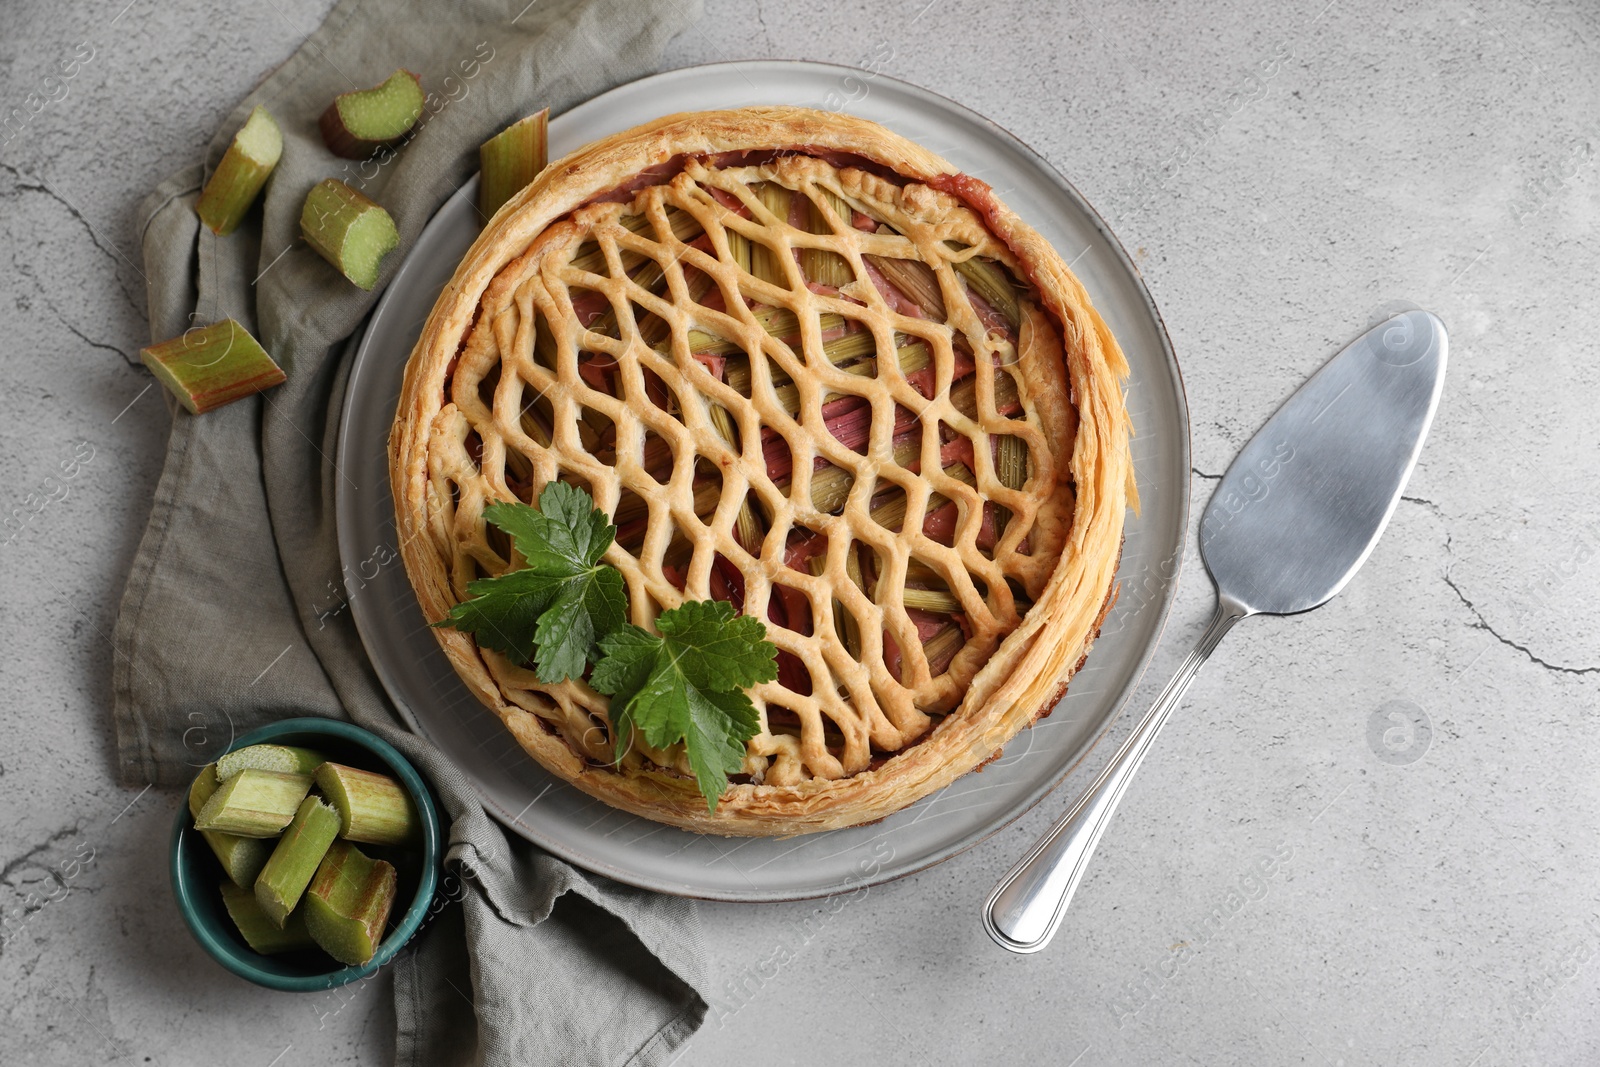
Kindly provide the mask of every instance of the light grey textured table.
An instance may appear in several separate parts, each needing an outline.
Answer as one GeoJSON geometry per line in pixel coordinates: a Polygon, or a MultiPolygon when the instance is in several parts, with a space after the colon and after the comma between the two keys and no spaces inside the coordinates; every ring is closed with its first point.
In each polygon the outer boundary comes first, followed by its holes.
{"type": "MultiPolygon", "coordinates": [[[[719,3],[669,51],[667,66],[772,55],[865,64],[942,92],[999,121],[1051,159],[1105,215],[1143,270],[1182,360],[1192,409],[1197,507],[1238,448],[1295,384],[1369,322],[1401,302],[1436,310],[1452,329],[1451,371],[1430,444],[1384,541],[1347,592],[1302,618],[1248,620],[1218,652],[1146,763],[1052,947],[1034,958],[1002,954],[980,931],[977,907],[995,878],[1070,799],[1061,794],[975,850],[913,878],[825,904],[705,907],[720,1003],[680,1063],[1152,1063],[1465,1064],[1600,1062],[1600,774],[1600,643],[1593,604],[1600,599],[1600,362],[1593,334],[1600,244],[1600,12],[1528,4],[1226,3],[1004,5],[977,0],[888,3],[719,3]]],[[[93,458],[0,552],[4,636],[0,648],[0,911],[11,915],[31,893],[56,899],[5,923],[0,948],[0,1060],[6,1063],[343,1064],[387,1062],[393,1021],[386,982],[313,997],[266,993],[222,973],[192,944],[168,898],[164,844],[176,797],[111,785],[109,627],[159,468],[168,413],[135,356],[147,338],[134,206],[161,177],[197,157],[224,113],[320,21],[328,0],[206,5],[184,0],[73,5],[17,0],[0,13],[0,112],[27,116],[0,150],[0,480],[7,514],[76,455],[93,458]],[[93,55],[34,115],[25,100],[60,61],[93,55]]],[[[1165,644],[1137,701],[1147,702],[1204,625],[1212,593],[1192,554],[1165,644]]]]}

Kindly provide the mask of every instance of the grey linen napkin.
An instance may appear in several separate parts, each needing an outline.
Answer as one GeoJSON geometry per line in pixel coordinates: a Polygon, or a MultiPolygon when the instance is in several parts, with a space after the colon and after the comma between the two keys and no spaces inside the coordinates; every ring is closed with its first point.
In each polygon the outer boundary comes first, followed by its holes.
{"type": "Polygon", "coordinates": [[[697,915],[692,903],[639,891],[586,875],[508,835],[486,815],[465,778],[425,742],[401,728],[365,656],[348,612],[328,608],[345,593],[334,529],[335,444],[353,336],[377,297],[348,283],[299,239],[298,220],[306,190],[325,177],[340,177],[387,207],[401,230],[401,250],[384,261],[384,283],[436,208],[475,172],[478,145],[510,122],[545,104],[558,111],[650,69],[667,41],[699,15],[699,0],[478,0],[424,9],[396,0],[342,0],[304,45],[237,107],[209,146],[207,173],[254,105],[265,104],[284,129],[285,149],[260,209],[231,237],[218,238],[198,225],[193,208],[204,170],[193,166],[164,183],[144,204],[142,229],[153,339],[165,340],[196,324],[231,316],[250,328],[288,373],[284,386],[197,418],[175,409],[165,466],[123,599],[115,635],[114,708],[120,776],[128,783],[182,784],[233,735],[297,713],[348,717],[392,740],[425,771],[451,817],[446,887],[456,897],[394,964],[398,1062],[405,1064],[660,1064],[698,1028],[706,1013],[697,915]],[[334,158],[321,143],[316,120],[335,94],[376,84],[401,65],[417,73],[431,94],[417,133],[394,156],[359,165],[334,158]]]}

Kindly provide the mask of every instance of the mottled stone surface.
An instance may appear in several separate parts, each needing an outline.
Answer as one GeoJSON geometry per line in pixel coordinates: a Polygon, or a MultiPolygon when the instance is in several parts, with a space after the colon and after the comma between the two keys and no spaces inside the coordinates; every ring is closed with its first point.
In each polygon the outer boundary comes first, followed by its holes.
{"type": "MultiPolygon", "coordinates": [[[[1364,325],[1401,301],[1436,310],[1452,329],[1451,372],[1432,439],[1387,535],[1356,582],[1328,607],[1300,618],[1248,620],[1224,644],[1147,761],[1053,946],[1034,958],[1002,954],[980,932],[976,909],[994,879],[1069,800],[1062,794],[968,854],[909,879],[832,903],[704,908],[721,1003],[681,1064],[894,1063],[1591,1063],[1599,1061],[1600,829],[1600,643],[1593,606],[1600,594],[1595,310],[1600,19],[1585,7],[1447,3],[1018,4],[915,0],[902,4],[720,3],[670,50],[667,66],[776,55],[878,65],[990,115],[1047,156],[1100,208],[1142,268],[1182,360],[1193,416],[1196,504],[1280,398],[1364,325]]],[[[135,355],[147,338],[135,204],[161,177],[196,158],[222,115],[318,23],[328,0],[273,0],[257,5],[141,0],[86,6],[18,0],[0,18],[0,114],[18,109],[0,147],[0,477],[5,513],[27,521],[0,549],[4,597],[0,752],[0,1061],[22,1064],[159,1063],[321,1064],[387,1063],[393,1023],[386,980],[324,997],[266,993],[221,973],[189,939],[168,897],[165,842],[177,797],[112,785],[109,628],[159,468],[168,412],[135,355]],[[93,53],[67,82],[43,80],[65,60],[93,53]]],[[[1136,703],[1147,703],[1204,625],[1211,593],[1192,551],[1166,642],[1136,703]]]]}

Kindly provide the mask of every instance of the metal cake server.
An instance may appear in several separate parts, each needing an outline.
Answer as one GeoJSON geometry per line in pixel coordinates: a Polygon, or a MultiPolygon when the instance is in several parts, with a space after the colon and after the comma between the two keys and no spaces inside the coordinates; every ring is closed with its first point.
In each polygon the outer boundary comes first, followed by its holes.
{"type": "Polygon", "coordinates": [[[1041,950],[1055,933],[1102,834],[1144,755],[1219,641],[1237,621],[1253,614],[1293,614],[1321,606],[1339,592],[1367,559],[1392,514],[1420,452],[1442,390],[1448,339],[1443,323],[1429,312],[1411,311],[1393,317],[1366,332],[1327,363],[1284,403],[1234,460],[1206,507],[1199,533],[1201,555],[1218,591],[1218,607],[1207,630],[1148,712],[1085,793],[998,884],[984,904],[985,930],[1002,947],[1021,954],[1041,950]]]}

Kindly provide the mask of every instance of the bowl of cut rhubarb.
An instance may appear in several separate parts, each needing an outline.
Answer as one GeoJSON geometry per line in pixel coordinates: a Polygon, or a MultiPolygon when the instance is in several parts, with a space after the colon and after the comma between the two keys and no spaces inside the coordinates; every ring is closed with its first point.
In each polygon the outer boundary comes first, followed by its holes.
{"type": "Polygon", "coordinates": [[[380,737],[348,723],[320,718],[298,718],[276,722],[239,738],[225,754],[199,771],[174,822],[170,873],[179,910],[198,943],[227,970],[259,985],[286,991],[324,990],[372,975],[419,930],[433,902],[442,850],[438,811],[428,787],[407,758],[380,737]]]}

